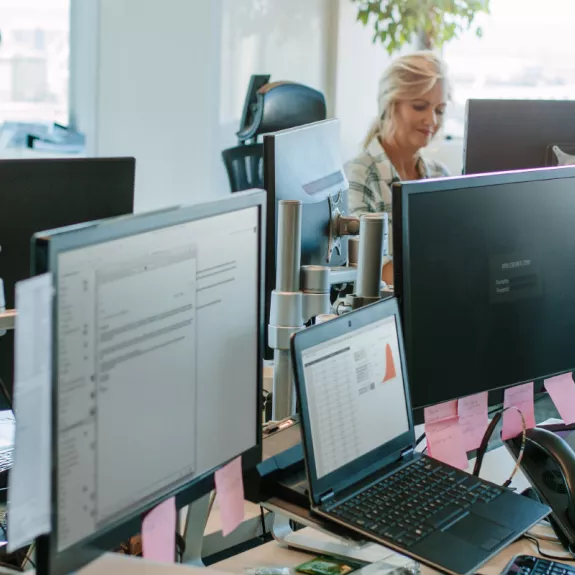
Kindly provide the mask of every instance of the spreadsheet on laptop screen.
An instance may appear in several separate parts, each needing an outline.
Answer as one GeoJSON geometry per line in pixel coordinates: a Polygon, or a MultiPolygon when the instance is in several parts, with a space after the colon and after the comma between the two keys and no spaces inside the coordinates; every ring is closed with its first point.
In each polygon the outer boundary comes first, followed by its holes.
{"type": "Polygon", "coordinates": [[[317,477],[321,478],[401,435],[409,431],[409,424],[395,317],[390,317],[303,351],[304,382],[309,410],[311,433],[317,477]]]}

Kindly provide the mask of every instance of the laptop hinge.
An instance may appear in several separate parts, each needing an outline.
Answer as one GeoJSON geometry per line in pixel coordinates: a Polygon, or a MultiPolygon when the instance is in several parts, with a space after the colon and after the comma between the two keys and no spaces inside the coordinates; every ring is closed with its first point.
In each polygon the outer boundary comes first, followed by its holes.
{"type": "Polygon", "coordinates": [[[334,492],[333,490],[329,490],[329,491],[325,493],[320,496],[320,504],[323,504],[327,502],[332,498],[334,497],[334,492]]]}
{"type": "Polygon", "coordinates": [[[406,449],[400,453],[400,459],[405,459],[413,455],[414,451],[415,451],[413,447],[409,447],[411,448],[406,449]]]}

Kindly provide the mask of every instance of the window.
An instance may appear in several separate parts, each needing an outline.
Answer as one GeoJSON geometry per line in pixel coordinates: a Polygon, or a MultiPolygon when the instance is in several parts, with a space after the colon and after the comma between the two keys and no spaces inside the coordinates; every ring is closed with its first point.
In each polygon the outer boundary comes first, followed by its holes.
{"type": "Polygon", "coordinates": [[[446,133],[455,137],[463,137],[465,104],[468,98],[575,99],[575,67],[573,63],[572,16],[573,0],[547,0],[543,3],[539,0],[491,0],[491,14],[477,19],[483,30],[483,37],[479,38],[471,31],[445,46],[443,52],[453,84],[453,101],[446,120],[446,133]]]}
{"type": "Polygon", "coordinates": [[[70,0],[0,0],[0,122],[12,121],[25,122],[51,122],[68,123],[69,51],[70,0]]]}

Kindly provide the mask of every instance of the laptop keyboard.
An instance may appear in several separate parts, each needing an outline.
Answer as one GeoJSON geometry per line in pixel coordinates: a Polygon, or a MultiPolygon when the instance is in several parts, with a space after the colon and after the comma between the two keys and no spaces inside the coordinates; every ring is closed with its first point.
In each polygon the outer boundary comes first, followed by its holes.
{"type": "Polygon", "coordinates": [[[405,548],[411,547],[435,531],[445,528],[467,514],[472,505],[477,502],[489,503],[503,493],[503,489],[487,484],[468,474],[454,469],[429,458],[423,457],[413,463],[386,477],[354,496],[335,505],[327,512],[333,516],[355,526],[380,538],[390,540],[405,548]]]}

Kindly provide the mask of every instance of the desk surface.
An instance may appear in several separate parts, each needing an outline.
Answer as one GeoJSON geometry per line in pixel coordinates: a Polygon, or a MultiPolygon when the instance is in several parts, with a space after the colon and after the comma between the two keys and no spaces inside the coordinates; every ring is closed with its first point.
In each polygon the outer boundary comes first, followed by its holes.
{"type": "MultiPolygon", "coordinates": [[[[244,574],[245,569],[264,566],[285,567],[295,567],[315,556],[306,553],[281,547],[274,541],[245,552],[213,565],[213,568],[220,572],[224,572],[236,574],[244,574]]],[[[499,575],[512,557],[519,554],[536,555],[536,549],[531,543],[523,539],[511,545],[479,570],[480,575],[499,575]]],[[[560,547],[547,542],[546,545],[542,545],[543,550],[554,554],[562,552],[560,547]]],[[[422,566],[422,574],[433,574],[438,573],[430,568],[422,566]]],[[[301,533],[312,532],[311,528],[305,528],[301,533]]]]}
{"type": "MultiPolygon", "coordinates": [[[[273,541],[218,563],[208,568],[201,568],[178,565],[156,564],[136,558],[112,554],[106,555],[81,570],[77,575],[107,575],[113,574],[132,575],[223,575],[231,573],[239,575],[243,575],[246,569],[265,566],[270,567],[294,567],[310,559],[314,555],[282,547],[277,542],[273,541]]],[[[523,540],[517,542],[509,547],[490,562],[480,569],[481,575],[498,575],[514,555],[521,554],[535,554],[535,550],[529,542],[523,540]]],[[[549,544],[543,548],[556,554],[559,549],[553,549],[554,545],[549,544]]],[[[431,575],[436,572],[424,566],[421,573],[431,575]]],[[[308,528],[301,532],[307,532],[316,536],[318,535],[308,528]]]]}

